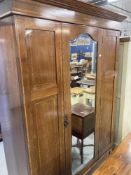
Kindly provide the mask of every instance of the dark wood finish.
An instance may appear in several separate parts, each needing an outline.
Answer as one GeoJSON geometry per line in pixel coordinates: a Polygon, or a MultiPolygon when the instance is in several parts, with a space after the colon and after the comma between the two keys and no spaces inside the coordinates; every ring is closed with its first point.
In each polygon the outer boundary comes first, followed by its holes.
{"type": "Polygon", "coordinates": [[[93,132],[95,131],[95,114],[94,112],[92,113],[87,115],[83,117],[80,116],[75,114],[72,114],[72,134],[78,138],[80,139],[84,139],[88,136],[93,132]]]}
{"type": "Polygon", "coordinates": [[[4,20],[3,20],[0,26],[0,118],[2,130],[2,135],[4,143],[4,147],[7,163],[8,171],[10,175],[16,175],[14,174],[25,175],[29,175],[29,166],[27,157],[28,153],[26,152],[27,148],[27,143],[25,135],[25,127],[23,116],[23,108],[21,96],[21,91],[19,87],[19,73],[17,65],[18,60],[17,57],[16,46],[13,26],[13,22],[12,18],[8,18],[4,20]]]}
{"type": "Polygon", "coordinates": [[[35,1],[43,3],[46,3],[51,5],[60,7],[79,12],[85,14],[92,16],[108,19],[121,22],[122,21],[127,18],[123,15],[118,14],[109,10],[102,8],[96,6],[91,4],[82,2],[75,0],[47,0],[49,1],[43,0],[32,0],[35,1]]]}
{"type": "Polygon", "coordinates": [[[76,103],[78,104],[72,105],[71,109],[72,115],[71,114],[72,122],[72,134],[78,138],[80,139],[84,139],[93,132],[95,131],[95,109],[91,107],[88,107],[80,103],[76,103]]]}
{"type": "Polygon", "coordinates": [[[93,145],[84,145],[84,139],[88,137],[91,133],[95,132],[95,108],[91,107],[88,107],[80,103],[76,103],[78,104],[72,105],[71,109],[72,113],[71,117],[72,119],[72,135],[76,137],[77,137],[78,140],[81,139],[81,143],[77,142],[79,143],[75,146],[78,146],[78,148],[80,144],[81,161],[81,164],[83,164],[83,150],[84,146],[95,146],[93,145]]]}
{"type": "MultiPolygon", "coordinates": [[[[4,17],[17,14],[18,15],[30,16],[32,17],[43,18],[58,21],[71,23],[87,25],[100,27],[103,28],[107,28],[120,30],[121,27],[120,22],[116,21],[108,20],[103,18],[99,18],[97,17],[84,14],[75,11],[64,9],[59,7],[53,6],[46,4],[37,2],[30,0],[13,0],[11,6],[6,11],[6,8],[3,14],[1,10],[0,14],[0,18],[4,18],[4,17]]],[[[0,5],[1,9],[4,9],[5,5],[5,4],[1,2],[0,5]]],[[[5,0],[6,3],[10,2],[7,0],[5,0]]],[[[47,0],[46,3],[48,2],[47,0]]],[[[11,2],[11,0],[9,1],[11,2]]]]}
{"type": "Polygon", "coordinates": [[[92,174],[95,175],[109,175],[113,174],[126,175],[130,175],[131,173],[131,156],[130,152],[131,142],[131,134],[129,134],[124,140],[115,150],[106,161],[102,163],[102,165],[92,174]]]}
{"type": "Polygon", "coordinates": [[[95,108],[87,106],[83,104],[79,103],[78,103],[74,105],[73,104],[71,108],[72,114],[74,114],[80,116],[82,118],[83,118],[90,114],[95,112],[95,108]]]}
{"type": "Polygon", "coordinates": [[[101,107],[100,112],[101,110],[100,119],[100,125],[99,123],[100,130],[99,139],[102,141],[100,142],[99,143],[99,154],[101,155],[105,153],[112,145],[113,124],[114,120],[114,116],[115,90],[116,70],[117,56],[117,52],[118,38],[120,33],[118,32],[113,31],[103,30],[103,37],[102,50],[101,55],[102,55],[101,59],[102,67],[102,73],[101,82],[102,80],[101,89],[101,107]]]}
{"type": "Polygon", "coordinates": [[[55,175],[64,174],[65,159],[64,156],[64,136],[63,109],[62,78],[61,67],[62,63],[61,50],[61,37],[60,24],[55,22],[37,19],[25,18],[19,17],[15,17],[15,25],[17,42],[19,54],[22,84],[22,88],[24,101],[24,109],[26,125],[26,129],[28,142],[28,146],[30,165],[32,175],[55,175]]]}

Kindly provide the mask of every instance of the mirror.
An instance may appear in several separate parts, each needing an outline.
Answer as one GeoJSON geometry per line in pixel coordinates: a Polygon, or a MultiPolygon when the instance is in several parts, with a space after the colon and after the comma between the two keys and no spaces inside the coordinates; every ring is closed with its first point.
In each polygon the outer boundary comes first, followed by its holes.
{"type": "Polygon", "coordinates": [[[95,114],[96,84],[96,70],[97,46],[97,42],[92,39],[88,34],[82,34],[76,38],[72,41],[70,41],[70,78],[71,100],[71,109],[72,131],[72,173],[73,175],[80,171],[82,169],[94,158],[95,138],[95,114]]]}

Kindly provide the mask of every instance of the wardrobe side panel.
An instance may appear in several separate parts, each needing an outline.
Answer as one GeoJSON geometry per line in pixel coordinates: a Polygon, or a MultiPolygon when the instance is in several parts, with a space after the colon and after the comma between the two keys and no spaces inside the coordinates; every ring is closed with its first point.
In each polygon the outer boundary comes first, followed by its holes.
{"type": "Polygon", "coordinates": [[[23,119],[20,89],[19,88],[19,81],[17,57],[15,43],[12,20],[13,19],[9,18],[8,19],[1,21],[0,26],[0,118],[2,130],[2,134],[4,143],[4,147],[7,164],[9,175],[29,175],[28,171],[27,162],[26,151],[25,142],[23,119]]]}

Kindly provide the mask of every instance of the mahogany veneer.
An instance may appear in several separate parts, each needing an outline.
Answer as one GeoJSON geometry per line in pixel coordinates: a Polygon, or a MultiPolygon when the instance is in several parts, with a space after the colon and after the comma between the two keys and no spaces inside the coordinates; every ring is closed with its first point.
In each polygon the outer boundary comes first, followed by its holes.
{"type": "Polygon", "coordinates": [[[120,29],[120,21],[126,18],[121,15],[99,8],[89,4],[85,4],[74,0],[67,0],[61,1],[59,0],[39,1],[33,0],[5,0],[0,2],[0,93],[0,120],[2,128],[2,135],[4,142],[4,146],[9,174],[10,175],[71,175],[71,119],[70,88],[70,55],[69,42],[84,33],[88,33],[98,44],[97,62],[96,93],[95,140],[95,156],[85,168],[77,174],[82,175],[89,172],[88,170],[104,155],[108,154],[112,148],[113,144],[113,133],[115,105],[115,90],[117,66],[117,51],[119,43],[120,29]]]}

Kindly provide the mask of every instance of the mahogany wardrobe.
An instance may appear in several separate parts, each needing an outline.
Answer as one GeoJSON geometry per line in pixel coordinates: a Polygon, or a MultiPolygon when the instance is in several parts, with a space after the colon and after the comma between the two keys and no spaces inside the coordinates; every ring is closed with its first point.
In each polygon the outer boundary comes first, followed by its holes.
{"type": "Polygon", "coordinates": [[[119,43],[120,29],[121,23],[126,17],[116,13],[82,2],[75,0],[4,0],[0,2],[0,120],[5,153],[9,175],[76,175],[91,174],[100,162],[109,155],[113,147],[113,136],[115,104],[115,88],[117,73],[117,52],[119,43]]]}

